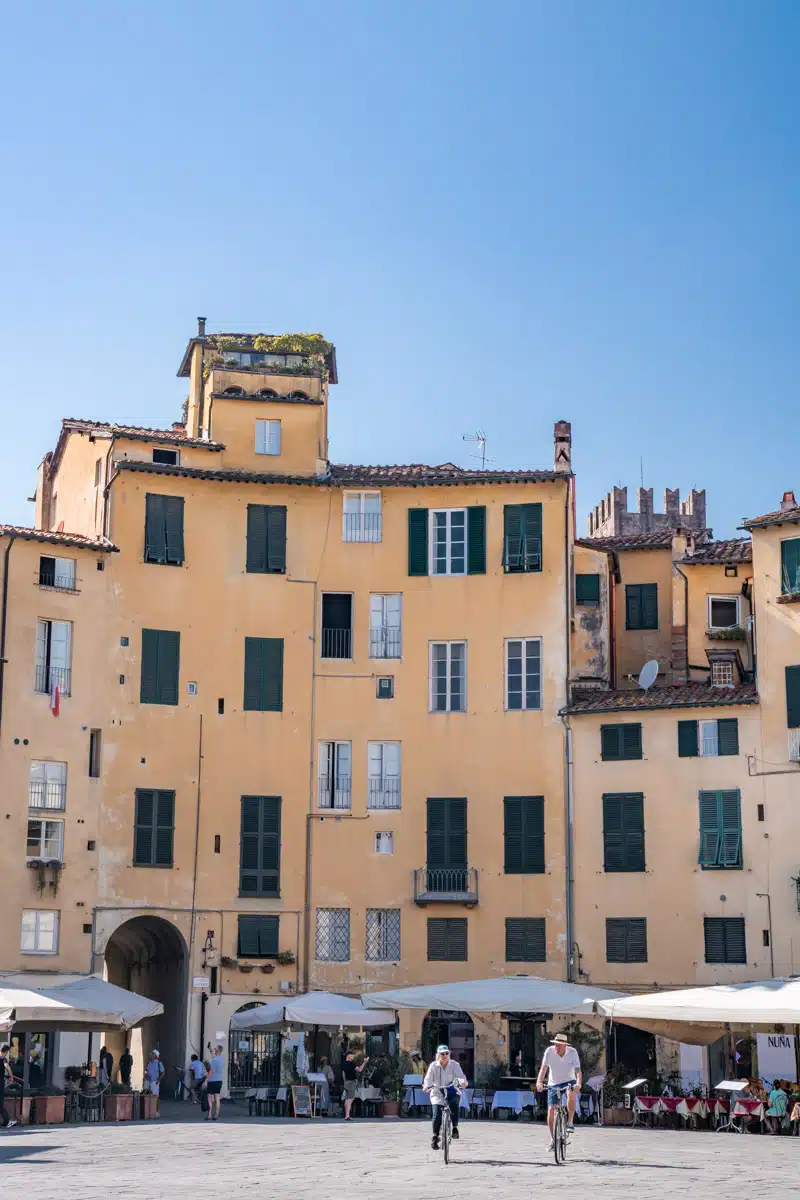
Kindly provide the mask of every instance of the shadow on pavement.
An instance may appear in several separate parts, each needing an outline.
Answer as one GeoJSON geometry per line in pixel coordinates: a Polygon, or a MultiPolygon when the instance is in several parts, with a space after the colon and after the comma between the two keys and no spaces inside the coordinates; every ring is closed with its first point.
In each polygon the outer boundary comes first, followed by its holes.
{"type": "MultiPolygon", "coordinates": [[[[26,1145],[22,1142],[17,1140],[19,1135],[13,1135],[9,1138],[4,1138],[0,1148],[0,1166],[13,1165],[16,1160],[27,1159],[60,1150],[60,1146],[47,1145],[41,1146],[26,1145]]],[[[55,1160],[48,1158],[39,1158],[37,1165],[44,1164],[53,1164],[55,1160]]]]}
{"type": "MultiPolygon", "coordinates": [[[[567,1166],[571,1162],[578,1164],[601,1167],[630,1168],[650,1170],[685,1171],[697,1171],[699,1167],[683,1165],[645,1163],[638,1161],[608,1160],[572,1157],[567,1159],[567,1166]]],[[[533,1162],[519,1160],[471,1159],[450,1159],[450,1166],[469,1166],[484,1165],[492,1167],[528,1167],[544,1169],[556,1168],[555,1162],[540,1160],[533,1162]]]]}

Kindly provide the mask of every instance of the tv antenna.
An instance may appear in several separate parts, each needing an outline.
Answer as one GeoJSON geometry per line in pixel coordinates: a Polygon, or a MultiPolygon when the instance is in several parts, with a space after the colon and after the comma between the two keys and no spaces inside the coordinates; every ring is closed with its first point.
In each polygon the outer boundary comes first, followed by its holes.
{"type": "Polygon", "coordinates": [[[642,690],[647,691],[654,683],[657,677],[659,665],[657,660],[649,660],[643,667],[640,672],[638,678],[638,685],[642,690]]]}
{"type": "Polygon", "coordinates": [[[473,434],[463,435],[462,440],[477,444],[478,453],[471,456],[481,460],[481,468],[485,469],[486,463],[495,461],[494,459],[488,458],[486,453],[487,435],[483,429],[479,429],[473,434]]]}

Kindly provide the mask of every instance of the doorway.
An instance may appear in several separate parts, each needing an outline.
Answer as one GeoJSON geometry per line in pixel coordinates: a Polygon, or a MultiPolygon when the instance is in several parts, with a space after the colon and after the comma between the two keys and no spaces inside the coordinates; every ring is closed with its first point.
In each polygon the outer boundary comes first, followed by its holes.
{"type": "Polygon", "coordinates": [[[609,1027],[607,1038],[607,1063],[609,1067],[622,1063],[630,1071],[632,1076],[653,1076],[657,1069],[655,1035],[624,1024],[615,1023],[609,1027]]]}
{"type": "Polygon", "coordinates": [[[426,1063],[430,1064],[435,1058],[437,1046],[441,1044],[448,1045],[453,1059],[460,1065],[467,1079],[472,1082],[474,1078],[474,1052],[475,1040],[473,1020],[468,1013],[433,1010],[425,1016],[422,1027],[422,1053],[426,1063]]]}

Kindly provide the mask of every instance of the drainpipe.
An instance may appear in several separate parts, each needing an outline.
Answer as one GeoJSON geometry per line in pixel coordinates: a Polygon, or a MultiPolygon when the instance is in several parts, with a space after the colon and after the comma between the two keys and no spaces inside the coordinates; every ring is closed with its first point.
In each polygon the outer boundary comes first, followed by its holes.
{"type": "Polygon", "coordinates": [[[8,607],[9,561],[12,547],[16,539],[14,535],[10,535],[4,554],[4,567],[2,597],[2,607],[0,617],[0,731],[2,726],[2,717],[5,675],[6,657],[5,658],[8,607]]]}
{"type": "MultiPolygon", "coordinates": [[[[566,733],[565,748],[566,795],[565,800],[565,847],[566,901],[565,928],[567,947],[567,982],[574,982],[574,951],[573,946],[574,924],[574,869],[573,782],[572,732],[568,722],[562,717],[566,733]]],[[[570,698],[572,603],[572,585],[570,529],[574,514],[573,475],[567,479],[565,503],[565,524],[564,539],[565,561],[565,662],[566,703],[570,698]]]]}

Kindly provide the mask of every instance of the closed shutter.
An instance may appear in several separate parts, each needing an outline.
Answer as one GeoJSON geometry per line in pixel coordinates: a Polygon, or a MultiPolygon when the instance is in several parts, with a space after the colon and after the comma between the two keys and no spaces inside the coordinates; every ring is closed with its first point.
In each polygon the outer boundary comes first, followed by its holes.
{"type": "Polygon", "coordinates": [[[717,721],[718,735],[718,755],[723,756],[738,755],[739,751],[738,730],[738,719],[722,719],[717,721]]]}
{"type": "Polygon", "coordinates": [[[705,962],[716,964],[745,964],[747,960],[746,949],[745,920],[740,917],[705,917],[704,922],[705,962]]]}
{"type": "Polygon", "coordinates": [[[155,792],[151,790],[137,789],[135,799],[134,858],[134,865],[151,865],[153,860],[154,833],[155,823],[155,792]]]}
{"type": "Polygon", "coordinates": [[[746,950],[745,923],[744,918],[726,918],[724,926],[726,961],[731,964],[745,964],[747,960],[746,950]]]}
{"type": "Polygon", "coordinates": [[[142,629],[142,649],[140,702],[147,703],[177,705],[179,694],[180,633],[176,631],[142,629]]]}
{"type": "Polygon", "coordinates": [[[600,574],[575,574],[575,597],[577,605],[600,605],[600,574]]]}
{"type": "Polygon", "coordinates": [[[611,761],[618,760],[620,756],[620,741],[617,726],[601,726],[601,757],[603,761],[611,761]]]}
{"type": "Polygon", "coordinates": [[[506,918],[506,962],[546,962],[546,933],[545,918],[506,918]]]}
{"type": "Polygon", "coordinates": [[[427,798],[427,866],[429,870],[444,869],[465,869],[467,865],[467,800],[462,798],[427,798]]]}
{"type": "Polygon", "coordinates": [[[467,931],[467,918],[429,918],[427,923],[428,961],[467,961],[468,954],[467,931]]]}
{"type": "Polygon", "coordinates": [[[486,508],[482,506],[475,506],[467,508],[468,542],[467,567],[469,574],[485,574],[486,570],[486,508]]]}
{"type": "Polygon", "coordinates": [[[279,941],[279,916],[242,915],[238,916],[238,956],[264,958],[277,956],[279,941]]]}
{"type": "Polygon", "coordinates": [[[658,607],[657,584],[653,583],[626,585],[626,629],[654,630],[658,629],[658,607]]]}
{"type": "Polygon", "coordinates": [[[698,756],[698,722],[695,720],[682,720],[678,722],[678,749],[680,757],[694,757],[698,756]]]}
{"type": "Polygon", "coordinates": [[[622,736],[622,759],[642,759],[642,728],[641,724],[626,724],[621,726],[622,736]]]}
{"type": "Polygon", "coordinates": [[[244,691],[243,706],[246,711],[282,711],[283,687],[283,639],[273,638],[257,638],[245,637],[244,691]]]}
{"type": "Polygon", "coordinates": [[[285,573],[286,567],[286,544],[287,510],[285,506],[272,505],[268,507],[267,520],[268,546],[268,570],[273,573],[285,573]]]}
{"type": "Polygon", "coordinates": [[[739,790],[726,790],[719,793],[719,805],[721,836],[721,841],[719,862],[722,867],[736,867],[741,866],[742,837],[740,795],[739,790]]]}
{"type": "Polygon", "coordinates": [[[426,576],[428,572],[428,535],[429,515],[427,509],[417,508],[408,509],[408,576],[426,576]]]}
{"type": "Polygon", "coordinates": [[[646,919],[642,918],[607,918],[606,923],[606,954],[608,963],[639,963],[647,961],[646,919]]]}
{"type": "Polygon", "coordinates": [[[609,872],[641,872],[645,870],[643,803],[643,793],[603,794],[604,871],[609,872]]]}
{"type": "Polygon", "coordinates": [[[281,797],[243,796],[241,801],[240,864],[240,894],[244,896],[280,896],[280,886],[281,797]]]}
{"type": "Polygon", "coordinates": [[[649,630],[654,630],[658,629],[658,603],[657,584],[653,583],[641,584],[642,602],[642,617],[643,623],[642,628],[649,630]]]}
{"type": "Polygon", "coordinates": [[[626,629],[642,629],[642,622],[641,592],[639,585],[626,585],[626,629]]]}
{"type": "Polygon", "coordinates": [[[641,759],[642,755],[642,726],[638,724],[622,724],[601,726],[601,758],[606,761],[641,759]]]}
{"type": "Polygon", "coordinates": [[[800,728],[800,666],[786,666],[785,671],[786,687],[787,721],[788,728],[800,728]]]}
{"type": "Polygon", "coordinates": [[[267,505],[247,505],[246,560],[246,572],[251,573],[267,573],[267,505]]]}
{"type": "Polygon", "coordinates": [[[164,497],[164,507],[166,542],[166,559],[169,564],[178,565],[182,564],[184,560],[184,497],[164,497]]]}
{"type": "Polygon", "coordinates": [[[534,874],[545,873],[544,821],[544,797],[504,797],[504,869],[506,874],[534,874]]]}
{"type": "Polygon", "coordinates": [[[608,963],[624,963],[626,959],[626,920],[607,918],[606,923],[606,957],[608,963]]]}
{"type": "Polygon", "coordinates": [[[781,591],[785,594],[794,594],[800,592],[800,539],[782,540],[781,547],[781,591]]]}
{"type": "Polygon", "coordinates": [[[724,918],[704,918],[705,962],[710,963],[724,963],[726,959],[725,946],[724,918]]]}
{"type": "Polygon", "coordinates": [[[171,791],[159,791],[156,795],[156,817],[154,866],[173,866],[174,812],[175,793],[171,791]]]}
{"type": "Polygon", "coordinates": [[[504,506],[504,531],[503,564],[507,572],[527,571],[540,571],[542,560],[542,503],[531,504],[504,506]]]}
{"type": "Polygon", "coordinates": [[[626,961],[632,963],[643,962],[647,961],[646,919],[628,918],[626,932],[626,961]]]}
{"type": "Polygon", "coordinates": [[[145,537],[145,561],[155,563],[166,563],[166,530],[163,509],[164,496],[147,493],[146,498],[145,537]]]}

